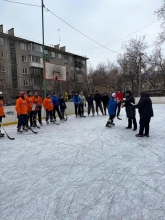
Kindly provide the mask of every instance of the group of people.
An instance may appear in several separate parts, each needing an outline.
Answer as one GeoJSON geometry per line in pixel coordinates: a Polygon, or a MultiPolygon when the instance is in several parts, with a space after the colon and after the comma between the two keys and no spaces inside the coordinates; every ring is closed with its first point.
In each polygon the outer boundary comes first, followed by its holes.
{"type": "MultiPolygon", "coordinates": [[[[90,114],[91,111],[93,117],[95,113],[94,105],[94,101],[95,102],[96,110],[97,115],[99,115],[99,108],[102,114],[103,115],[107,115],[107,112],[109,100],[109,96],[105,92],[103,96],[97,91],[96,90],[96,95],[95,93],[94,97],[90,94],[85,98],[82,91],[81,90],[80,94],[76,93],[75,94],[72,100],[73,100],[75,109],[75,114],[77,118],[78,114],[80,117],[85,117],[84,114],[84,107],[86,107],[86,101],[88,104],[88,117],[90,114]]],[[[119,116],[120,112],[121,104],[122,99],[123,101],[123,95],[121,91],[119,90],[114,94],[116,94],[116,98],[118,102],[117,103],[115,107],[116,107],[117,116],[119,116]]]]}
{"type": "MultiPolygon", "coordinates": [[[[41,126],[42,124],[42,115],[41,110],[42,112],[42,106],[45,108],[46,112],[46,123],[49,123],[49,118],[51,123],[56,121],[56,117],[55,113],[57,112],[60,119],[61,120],[65,120],[64,115],[64,114],[66,107],[65,101],[62,95],[61,95],[59,99],[57,95],[54,91],[52,98],[48,93],[43,101],[37,92],[32,93],[31,91],[27,91],[27,93],[23,92],[20,92],[19,96],[17,98],[16,102],[15,109],[17,113],[18,120],[17,131],[20,133],[24,131],[26,131],[31,127],[33,127],[37,126],[36,120],[38,117],[38,121],[41,126]]],[[[1,91],[0,93],[0,137],[3,137],[4,135],[1,131],[2,117],[5,117],[4,110],[3,95],[1,91]]]]}
{"type": "MultiPolygon", "coordinates": [[[[72,99],[74,103],[76,118],[79,114],[80,117],[84,117],[84,107],[86,107],[86,101],[88,104],[88,117],[91,111],[93,117],[95,113],[94,106],[94,102],[95,100],[96,112],[99,116],[98,108],[104,116],[107,114],[107,110],[108,108],[109,119],[106,124],[106,127],[111,127],[111,125],[114,125],[114,120],[115,116],[119,117],[121,107],[125,107],[126,113],[128,120],[128,125],[125,129],[132,129],[132,123],[133,125],[133,130],[136,131],[137,130],[136,111],[136,107],[139,111],[140,119],[139,125],[140,123],[139,133],[135,135],[138,137],[142,137],[144,136],[149,137],[149,125],[150,121],[153,116],[152,102],[147,93],[141,92],[140,97],[139,103],[135,105],[135,99],[130,90],[126,91],[125,96],[125,100],[123,100],[123,95],[119,89],[116,93],[112,93],[110,99],[106,92],[103,96],[97,91],[94,97],[89,93],[86,99],[82,91],[80,94],[76,93],[72,99]]],[[[53,122],[55,123],[56,119],[56,111],[61,121],[66,119],[64,117],[66,106],[65,100],[61,94],[59,99],[57,95],[54,91],[53,95],[47,94],[43,101],[36,91],[34,94],[30,91],[27,91],[27,93],[21,91],[16,103],[15,109],[17,113],[18,119],[17,131],[20,133],[27,130],[33,126],[37,126],[36,121],[37,117],[40,125],[42,125],[42,113],[41,115],[42,105],[46,111],[46,123],[53,122]],[[28,124],[30,120],[30,125],[28,124]]],[[[5,117],[4,110],[3,95],[0,91],[0,137],[3,137],[4,135],[1,131],[2,118],[5,117]]]]}

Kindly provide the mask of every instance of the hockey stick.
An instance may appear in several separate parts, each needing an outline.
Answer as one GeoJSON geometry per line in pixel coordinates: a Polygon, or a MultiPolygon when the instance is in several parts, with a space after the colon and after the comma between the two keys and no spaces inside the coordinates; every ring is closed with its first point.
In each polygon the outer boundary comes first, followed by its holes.
{"type": "Polygon", "coordinates": [[[1,126],[4,131],[7,137],[11,140],[15,140],[15,138],[10,137],[2,125],[3,124],[0,124],[0,128],[1,126]]]}

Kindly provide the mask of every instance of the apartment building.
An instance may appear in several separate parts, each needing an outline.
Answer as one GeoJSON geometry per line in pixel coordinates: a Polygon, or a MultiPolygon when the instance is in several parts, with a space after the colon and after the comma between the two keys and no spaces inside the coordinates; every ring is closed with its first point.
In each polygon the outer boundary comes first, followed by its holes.
{"type": "MultiPolygon", "coordinates": [[[[43,51],[42,44],[18,37],[14,35],[14,28],[11,29],[6,33],[3,32],[3,25],[0,25],[0,89],[4,92],[7,97],[11,97],[16,95],[20,91],[25,91],[29,90],[38,91],[43,97],[43,51]]],[[[45,46],[44,51],[45,61],[48,62],[65,65],[67,70],[66,75],[66,82],[60,83],[56,81],[51,81],[47,82],[47,89],[49,92],[54,91],[66,92],[71,95],[74,91],[84,90],[87,76],[87,58],[71,53],[67,52],[65,47],[61,47],[58,45],[45,46]]]]}

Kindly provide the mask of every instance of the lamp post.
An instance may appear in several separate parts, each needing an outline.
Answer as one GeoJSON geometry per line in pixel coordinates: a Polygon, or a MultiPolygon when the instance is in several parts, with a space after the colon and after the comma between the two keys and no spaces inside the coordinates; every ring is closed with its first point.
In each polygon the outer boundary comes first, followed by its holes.
{"type": "Polygon", "coordinates": [[[139,81],[138,88],[138,96],[140,93],[142,88],[141,77],[141,73],[142,59],[142,55],[144,55],[144,53],[139,53],[139,66],[138,77],[139,81]]]}
{"type": "Polygon", "coordinates": [[[46,98],[47,88],[47,82],[44,75],[45,73],[45,61],[44,46],[44,7],[43,0],[41,0],[41,4],[42,8],[41,6],[42,10],[42,40],[43,44],[42,42],[43,57],[43,70],[44,84],[44,95],[46,98]]]}

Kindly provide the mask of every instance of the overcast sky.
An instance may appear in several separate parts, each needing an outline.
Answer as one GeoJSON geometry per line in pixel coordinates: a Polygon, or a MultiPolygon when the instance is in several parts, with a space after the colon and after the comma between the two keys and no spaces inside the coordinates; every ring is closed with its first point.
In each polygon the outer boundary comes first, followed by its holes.
{"type": "MultiPolygon", "coordinates": [[[[119,53],[122,53],[121,47],[122,43],[128,41],[131,37],[134,38],[146,35],[146,40],[149,46],[153,44],[160,30],[160,22],[158,21],[129,37],[114,43],[112,43],[146,26],[157,19],[157,17],[154,13],[155,10],[159,9],[162,4],[162,0],[81,0],[44,0],[44,5],[57,15],[80,31],[101,44],[105,45],[110,49],[119,53]]],[[[108,58],[111,61],[116,61],[117,54],[107,50],[81,35],[49,12],[44,11],[45,29],[45,44],[59,44],[58,28],[60,30],[61,46],[66,46],[67,51],[82,55],[86,55],[89,59],[89,63],[95,67],[98,63],[107,61],[108,58]]],[[[4,25],[4,32],[11,28],[15,28],[15,35],[37,41],[42,42],[41,8],[22,5],[18,4],[10,3],[6,1],[0,0],[0,23],[4,25]]],[[[12,0],[14,1],[41,5],[41,0],[12,0]]]]}

